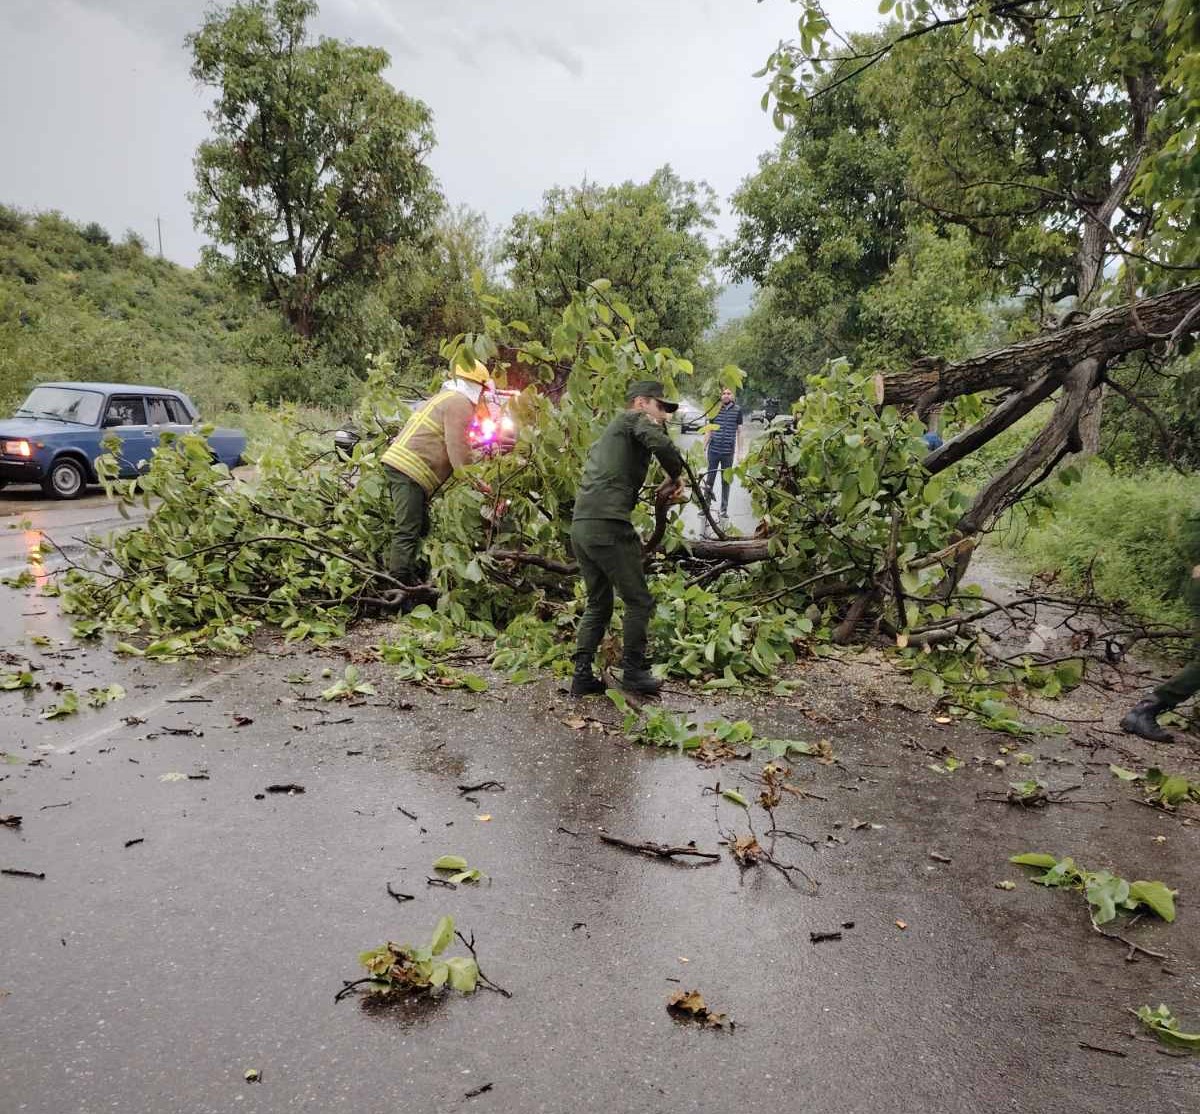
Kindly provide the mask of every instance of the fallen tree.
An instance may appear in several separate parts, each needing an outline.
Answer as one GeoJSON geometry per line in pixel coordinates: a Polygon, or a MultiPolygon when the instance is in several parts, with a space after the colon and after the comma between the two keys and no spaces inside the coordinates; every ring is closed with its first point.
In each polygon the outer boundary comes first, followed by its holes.
{"type": "MultiPolygon", "coordinates": [[[[387,361],[377,361],[358,418],[365,435],[349,460],[336,456],[327,440],[290,424],[258,460],[255,484],[242,483],[211,463],[201,438],[187,437],[158,449],[146,476],[109,486],[125,503],[160,501],[146,523],[93,547],[97,561],[69,573],[63,602],[92,631],[106,628],[125,636],[121,649],[154,657],[208,650],[237,653],[264,622],[281,628],[289,639],[330,639],[360,616],[415,600],[430,605],[410,622],[414,645],[389,651],[417,677],[432,658],[471,634],[493,641],[496,666],[523,673],[564,660],[582,599],[568,545],[571,503],[585,453],[607,417],[622,407],[627,382],[653,374],[677,390],[692,372],[690,362],[665,349],[652,350],[638,338],[628,312],[599,281],[575,298],[550,341],[514,344],[523,375],[554,382],[556,399],[527,387],[516,402],[520,436],[515,451],[477,464],[493,493],[485,498],[468,484],[454,484],[433,501],[427,585],[399,585],[381,569],[391,530],[391,508],[376,457],[387,440],[376,416],[399,411],[387,361]]],[[[961,582],[975,542],[1005,508],[1043,479],[1073,446],[1082,403],[1107,365],[1140,347],[1169,342],[1196,327],[1200,285],[1110,310],[1041,337],[953,364],[924,363],[885,379],[836,361],[810,382],[791,431],[769,433],[739,470],[760,521],[751,538],[686,539],[668,508],[637,510],[634,523],[649,540],[659,602],[652,629],[664,667],[682,677],[731,686],[745,675],[770,676],[814,640],[849,641],[875,629],[921,656],[913,668],[953,673],[972,686],[989,676],[957,652],[974,645],[976,617],[997,611],[961,582]],[[966,485],[954,466],[1055,394],[1055,411],[1030,444],[976,492],[966,485]],[[1002,392],[980,420],[931,454],[923,441],[922,408],[982,389],[1002,392]]],[[[445,347],[449,359],[493,361],[519,328],[492,319],[486,333],[459,337],[445,347]]],[[[741,373],[730,367],[725,380],[735,386],[741,373]]]]}

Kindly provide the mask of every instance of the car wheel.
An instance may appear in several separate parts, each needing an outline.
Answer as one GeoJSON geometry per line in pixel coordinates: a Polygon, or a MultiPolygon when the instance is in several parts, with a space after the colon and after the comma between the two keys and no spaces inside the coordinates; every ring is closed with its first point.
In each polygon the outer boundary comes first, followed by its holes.
{"type": "Polygon", "coordinates": [[[61,499],[70,499],[77,498],[83,494],[86,488],[87,479],[83,467],[76,460],[64,457],[55,461],[42,485],[44,493],[49,497],[61,499]]]}

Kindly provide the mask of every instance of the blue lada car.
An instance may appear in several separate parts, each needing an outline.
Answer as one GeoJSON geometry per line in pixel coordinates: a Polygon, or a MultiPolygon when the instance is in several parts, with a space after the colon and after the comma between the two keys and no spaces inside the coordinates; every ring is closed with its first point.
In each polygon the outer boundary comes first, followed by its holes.
{"type": "MultiPolygon", "coordinates": [[[[88,485],[98,483],[94,460],[103,453],[102,441],[114,434],[120,442],[120,474],[128,478],[145,470],[163,433],[181,434],[194,432],[199,420],[196,409],[186,395],[172,390],[141,385],[68,382],[43,384],[34,388],[10,420],[0,421],[0,488],[10,483],[39,483],[47,496],[68,500],[81,496],[88,485]]],[[[214,459],[232,468],[240,464],[247,440],[243,430],[215,429],[207,438],[214,459]]]]}

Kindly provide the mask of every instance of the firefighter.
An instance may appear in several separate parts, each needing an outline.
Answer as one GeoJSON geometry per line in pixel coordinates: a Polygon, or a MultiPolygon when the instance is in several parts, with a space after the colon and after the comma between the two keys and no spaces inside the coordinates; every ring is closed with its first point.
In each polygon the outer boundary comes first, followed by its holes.
{"type": "Polygon", "coordinates": [[[649,619],[655,603],[646,583],[640,539],[632,526],[631,516],[653,454],[670,477],[659,486],[660,498],[677,498],[682,491],[683,458],[662,426],[679,405],[665,399],[662,383],[646,380],[632,383],[626,395],[627,408],[610,423],[588,452],[575,502],[571,535],[572,545],[586,587],[587,606],[578,626],[572,696],[600,694],[606,688],[593,672],[593,660],[612,614],[615,592],[624,603],[622,686],[633,693],[656,695],[662,685],[650,672],[646,654],[649,619]]]}
{"type": "MultiPolygon", "coordinates": [[[[388,563],[388,573],[402,584],[410,587],[419,583],[418,562],[421,540],[429,530],[428,501],[453,474],[457,474],[474,459],[468,433],[484,390],[490,379],[486,366],[477,361],[469,371],[454,366],[438,393],[414,410],[402,430],[381,457],[394,505],[395,523],[388,563]]],[[[477,490],[490,495],[490,487],[482,481],[472,481],[477,490]]]]}

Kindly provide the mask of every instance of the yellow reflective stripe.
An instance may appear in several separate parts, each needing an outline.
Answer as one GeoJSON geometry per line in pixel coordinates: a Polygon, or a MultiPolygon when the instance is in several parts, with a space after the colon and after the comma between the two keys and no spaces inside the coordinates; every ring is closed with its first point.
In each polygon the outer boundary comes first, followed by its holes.
{"type": "Polygon", "coordinates": [[[400,446],[392,446],[383,459],[384,463],[412,477],[425,489],[427,494],[432,494],[440,485],[440,480],[424,460],[410,450],[400,446]]]}
{"type": "Polygon", "coordinates": [[[426,428],[440,433],[442,429],[442,423],[430,412],[442,401],[452,396],[456,392],[447,391],[437,394],[423,407],[412,414],[397,440],[396,444],[405,445],[414,433],[421,428],[426,428]]]}
{"type": "Polygon", "coordinates": [[[439,404],[457,393],[453,391],[443,391],[434,396],[429,401],[423,408],[413,414],[410,421],[426,428],[441,432],[442,426],[441,421],[434,417],[432,412],[439,404]]]}
{"type": "Polygon", "coordinates": [[[440,403],[454,396],[458,392],[442,391],[431,398],[421,409],[414,412],[399,435],[381,458],[381,462],[397,469],[415,479],[431,496],[442,482],[427,462],[414,451],[406,446],[420,428],[442,434],[442,423],[431,413],[440,403]]]}

